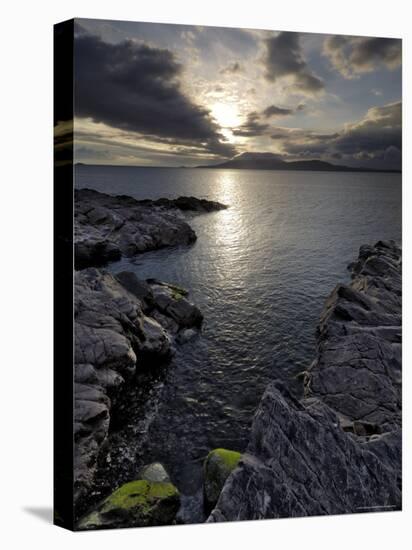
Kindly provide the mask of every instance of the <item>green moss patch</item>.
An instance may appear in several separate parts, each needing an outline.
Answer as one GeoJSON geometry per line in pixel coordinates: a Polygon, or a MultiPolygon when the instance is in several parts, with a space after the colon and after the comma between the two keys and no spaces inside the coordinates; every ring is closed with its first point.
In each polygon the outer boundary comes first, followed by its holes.
{"type": "Polygon", "coordinates": [[[219,448],[210,452],[207,457],[204,464],[204,493],[206,509],[209,510],[215,506],[226,480],[230,474],[237,466],[242,456],[240,452],[219,448]]]}
{"type": "Polygon", "coordinates": [[[80,520],[77,526],[78,529],[92,529],[157,525],[165,525],[173,523],[180,504],[180,497],[177,489],[171,482],[159,482],[143,480],[137,480],[125,484],[116,490],[99,505],[97,509],[80,520]]]}
{"type": "Polygon", "coordinates": [[[236,468],[241,457],[241,453],[235,451],[219,448],[214,450],[209,453],[208,458],[214,456],[220,461],[221,461],[225,468],[229,471],[231,471],[236,468]]]}
{"type": "Polygon", "coordinates": [[[151,482],[144,480],[138,480],[127,483],[118,489],[104,501],[101,511],[106,512],[113,509],[118,508],[125,510],[130,510],[138,507],[142,513],[149,513],[154,505],[160,500],[176,497],[180,494],[172,483],[162,482],[151,482]]]}

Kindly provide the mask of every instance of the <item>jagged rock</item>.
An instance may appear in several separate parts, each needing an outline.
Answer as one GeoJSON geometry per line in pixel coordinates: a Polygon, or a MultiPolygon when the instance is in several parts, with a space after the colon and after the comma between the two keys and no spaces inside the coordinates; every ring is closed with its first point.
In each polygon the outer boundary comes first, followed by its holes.
{"type": "Polygon", "coordinates": [[[251,437],[247,450],[238,467],[228,479],[209,521],[225,521],[351,513],[364,511],[400,509],[401,503],[401,494],[398,484],[398,468],[401,452],[400,438],[394,438],[391,442],[392,434],[385,436],[394,459],[392,463],[381,453],[376,453],[375,442],[357,442],[340,428],[338,415],[321,401],[314,399],[301,403],[295,400],[282,388],[272,383],[266,390],[254,419],[251,437]]]}
{"type": "Polygon", "coordinates": [[[176,199],[171,199],[163,198],[151,201],[149,200],[141,202],[159,206],[165,206],[169,208],[177,208],[183,211],[189,211],[202,213],[203,212],[209,212],[221,210],[227,208],[227,206],[221,203],[204,199],[200,199],[192,196],[187,197],[181,196],[176,199]]]}
{"type": "Polygon", "coordinates": [[[350,285],[338,285],[328,299],[319,326],[317,357],[308,372],[305,383],[305,395],[317,395],[328,405],[352,422],[366,422],[376,425],[381,432],[388,431],[400,425],[401,412],[401,248],[394,243],[379,241],[374,247],[367,246],[361,247],[358,261],[352,264],[352,281],[350,285]]]}
{"type": "MultiPolygon", "coordinates": [[[[75,273],[75,457],[75,503],[87,493],[93,482],[98,457],[107,439],[109,429],[112,400],[125,382],[134,383],[133,375],[140,366],[160,364],[169,360],[173,349],[172,342],[179,330],[186,328],[187,318],[173,318],[155,308],[151,286],[141,281],[132,273],[123,273],[115,277],[106,271],[93,268],[89,268],[75,273]],[[169,332],[169,324],[173,323],[173,333],[169,332]]],[[[171,295],[169,307],[173,311],[173,300],[178,300],[171,295]]]]}
{"type": "Polygon", "coordinates": [[[401,449],[401,249],[395,242],[379,242],[374,246],[361,247],[358,260],[351,265],[352,281],[350,285],[338,285],[327,300],[318,329],[316,359],[305,373],[305,397],[299,402],[280,384],[269,385],[256,411],[248,447],[237,468],[228,478],[208,521],[223,521],[401,509],[401,449]]]}
{"type": "Polygon", "coordinates": [[[216,504],[225,482],[229,475],[237,466],[241,457],[241,453],[234,451],[220,448],[209,452],[204,464],[204,497],[206,509],[211,510],[216,504]]]}
{"type": "Polygon", "coordinates": [[[96,510],[87,515],[78,522],[77,529],[82,530],[105,528],[156,526],[172,524],[180,505],[180,499],[179,492],[171,482],[149,481],[140,479],[125,484],[116,490],[99,505],[96,510]]]}
{"type": "Polygon", "coordinates": [[[208,212],[226,207],[219,203],[191,197],[180,197],[174,200],[160,199],[156,201],[144,200],[140,201],[126,196],[113,196],[88,189],[75,190],[75,217],[74,222],[75,232],[75,262],[76,270],[91,266],[101,266],[110,261],[118,260],[123,255],[129,257],[139,253],[168,246],[192,244],[196,239],[196,234],[183,217],[180,211],[191,211],[195,213],[208,212]]]}

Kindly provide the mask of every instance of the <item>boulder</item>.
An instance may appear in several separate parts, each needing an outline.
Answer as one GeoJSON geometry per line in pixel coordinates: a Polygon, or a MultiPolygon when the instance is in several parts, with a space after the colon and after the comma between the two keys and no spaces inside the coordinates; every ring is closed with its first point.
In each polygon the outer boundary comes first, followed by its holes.
{"type": "Polygon", "coordinates": [[[216,505],[221,491],[224,485],[226,480],[232,471],[237,467],[242,455],[238,452],[225,449],[220,448],[210,451],[204,463],[204,496],[206,509],[210,510],[216,505]]]}
{"type": "Polygon", "coordinates": [[[81,519],[77,525],[77,530],[85,530],[105,528],[138,527],[168,525],[173,523],[180,505],[180,498],[178,490],[172,483],[161,481],[149,481],[140,479],[124,484],[109,496],[92,512],[81,519]]]}
{"type": "Polygon", "coordinates": [[[181,327],[187,328],[200,326],[203,320],[203,316],[198,308],[188,300],[184,296],[178,287],[164,283],[155,282],[150,285],[153,295],[153,300],[155,305],[158,310],[172,319],[181,327]]]}
{"type": "Polygon", "coordinates": [[[154,462],[145,466],[140,470],[139,477],[141,479],[152,482],[170,482],[169,476],[167,472],[162,464],[158,462],[154,462]]]}

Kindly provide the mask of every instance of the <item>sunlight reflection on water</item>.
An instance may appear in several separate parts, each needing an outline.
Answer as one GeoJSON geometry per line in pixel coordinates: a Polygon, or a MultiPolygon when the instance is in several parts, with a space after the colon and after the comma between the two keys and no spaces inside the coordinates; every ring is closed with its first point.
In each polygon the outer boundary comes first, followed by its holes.
{"type": "Polygon", "coordinates": [[[76,168],[78,185],[116,194],[127,194],[140,198],[175,197],[181,195],[192,195],[220,201],[228,205],[229,209],[192,218],[190,222],[199,237],[193,247],[166,249],[142,255],[133,260],[124,259],[108,267],[114,272],[125,269],[134,270],[140,278],[155,277],[182,285],[190,291],[190,299],[200,306],[205,318],[201,337],[180,348],[167,373],[162,400],[156,419],[152,425],[147,459],[164,461],[181,490],[191,494],[198,489],[201,478],[201,459],[212,447],[223,447],[244,450],[253,412],[267,383],[276,378],[290,381],[295,374],[306,367],[313,359],[316,324],[325,299],[338,281],[347,280],[346,266],[356,255],[360,245],[390,238],[401,238],[401,178],[395,174],[319,173],[117,168],[84,166],[76,168]]]}

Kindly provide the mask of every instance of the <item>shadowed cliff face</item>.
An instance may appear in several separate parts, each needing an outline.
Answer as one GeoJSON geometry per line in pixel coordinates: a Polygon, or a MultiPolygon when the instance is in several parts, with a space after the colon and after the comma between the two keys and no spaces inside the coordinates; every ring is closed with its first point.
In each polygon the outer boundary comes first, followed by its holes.
{"type": "Polygon", "coordinates": [[[239,466],[230,476],[208,521],[223,521],[391,510],[401,508],[401,248],[393,242],[379,242],[374,246],[361,246],[358,260],[352,265],[352,282],[349,286],[339,285],[328,299],[319,325],[316,357],[305,377],[305,398],[299,401],[292,397],[284,386],[275,383],[268,386],[255,415],[248,448],[239,466]]]}

